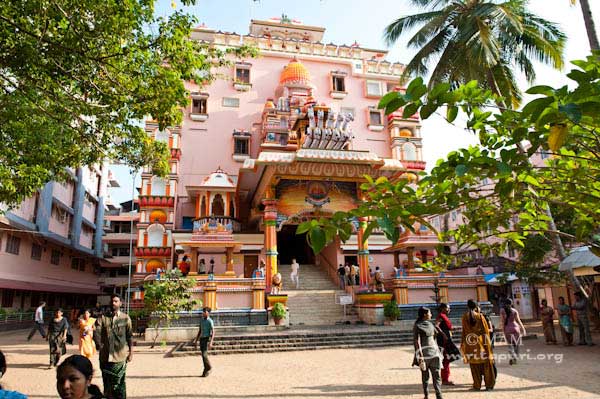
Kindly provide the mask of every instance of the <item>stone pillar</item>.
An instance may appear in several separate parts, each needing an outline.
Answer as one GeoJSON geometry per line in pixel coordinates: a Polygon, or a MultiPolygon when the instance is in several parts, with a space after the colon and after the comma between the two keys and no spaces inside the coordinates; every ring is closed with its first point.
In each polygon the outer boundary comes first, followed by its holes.
{"type": "Polygon", "coordinates": [[[264,219],[265,254],[266,256],[265,262],[266,274],[265,278],[266,282],[266,290],[270,291],[272,277],[277,273],[277,235],[276,230],[277,208],[277,199],[266,198],[262,202],[265,207],[263,219],[264,219]]]}
{"type": "Polygon", "coordinates": [[[369,267],[369,261],[368,240],[363,241],[363,237],[367,224],[367,217],[359,217],[359,225],[357,233],[358,246],[358,250],[357,254],[359,267],[360,277],[360,286],[364,288],[368,287],[370,278],[369,267]]]}
{"type": "Polygon", "coordinates": [[[394,296],[396,300],[397,304],[408,304],[408,286],[407,282],[403,279],[395,278],[393,281],[394,296]]]}
{"type": "Polygon", "coordinates": [[[252,286],[252,291],[253,295],[252,300],[252,310],[260,310],[265,309],[265,285],[264,280],[260,279],[254,279],[252,286]]]}
{"type": "Polygon", "coordinates": [[[235,276],[234,266],[233,251],[233,247],[227,247],[226,250],[226,270],[225,275],[230,276],[235,276]]]}
{"type": "Polygon", "coordinates": [[[216,293],[217,289],[216,284],[214,281],[208,281],[205,286],[204,289],[204,295],[203,306],[205,307],[209,307],[212,309],[210,310],[215,310],[217,305],[216,298],[216,293]]]}
{"type": "Polygon", "coordinates": [[[449,303],[450,298],[449,297],[448,280],[444,279],[439,279],[438,281],[438,285],[439,291],[438,295],[440,299],[440,302],[447,303],[449,303]]]}
{"type": "Polygon", "coordinates": [[[191,250],[191,260],[190,275],[197,275],[198,273],[198,253],[197,248],[192,247],[191,250]]]}
{"type": "Polygon", "coordinates": [[[487,288],[487,284],[486,284],[483,276],[477,276],[477,301],[480,302],[487,302],[488,300],[487,288]]]}

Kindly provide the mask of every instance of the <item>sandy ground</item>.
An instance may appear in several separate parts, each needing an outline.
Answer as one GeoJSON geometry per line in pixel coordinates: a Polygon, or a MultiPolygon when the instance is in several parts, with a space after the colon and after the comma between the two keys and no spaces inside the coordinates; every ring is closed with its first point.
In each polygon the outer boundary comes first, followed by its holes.
{"type": "MultiPolygon", "coordinates": [[[[265,354],[213,356],[213,373],[207,378],[200,378],[202,366],[200,357],[163,358],[166,348],[152,351],[145,347],[137,347],[133,361],[128,367],[127,376],[128,398],[397,398],[422,398],[419,369],[410,367],[412,355],[409,347],[370,349],[330,350],[265,354]]],[[[559,346],[547,346],[539,339],[526,341],[522,352],[530,356],[515,366],[508,365],[508,361],[500,357],[507,355],[507,347],[501,344],[496,347],[499,374],[496,389],[490,392],[468,392],[471,382],[469,369],[464,364],[452,363],[452,379],[458,384],[454,387],[444,387],[444,398],[482,398],[509,399],[524,398],[533,399],[550,397],[563,398],[600,398],[600,345],[589,348],[578,346],[566,348],[559,346]]],[[[47,369],[48,351],[45,341],[38,335],[29,343],[25,340],[26,332],[0,333],[0,347],[7,355],[9,370],[1,382],[6,388],[20,391],[32,398],[57,398],[55,386],[55,371],[47,369]]],[[[76,353],[76,346],[69,346],[69,354],[76,353]]],[[[94,383],[101,385],[101,379],[99,375],[94,378],[94,383]]],[[[600,335],[595,335],[596,342],[600,344],[600,335]]]]}

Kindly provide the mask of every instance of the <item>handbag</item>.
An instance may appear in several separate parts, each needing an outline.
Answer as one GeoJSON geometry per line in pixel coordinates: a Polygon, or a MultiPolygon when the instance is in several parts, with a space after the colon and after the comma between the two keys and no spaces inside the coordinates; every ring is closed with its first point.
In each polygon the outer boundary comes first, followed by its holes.
{"type": "Polygon", "coordinates": [[[66,339],[66,343],[71,344],[72,346],[73,342],[73,334],[72,336],[70,329],[67,333],[66,339]]]}

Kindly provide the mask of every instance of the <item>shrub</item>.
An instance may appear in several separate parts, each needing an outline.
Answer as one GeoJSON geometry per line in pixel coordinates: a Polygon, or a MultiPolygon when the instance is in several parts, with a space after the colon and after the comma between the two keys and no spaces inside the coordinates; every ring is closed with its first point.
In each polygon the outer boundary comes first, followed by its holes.
{"type": "Polygon", "coordinates": [[[284,318],[286,314],[286,310],[285,306],[281,303],[278,302],[273,305],[271,312],[272,317],[275,318],[284,318]]]}
{"type": "Polygon", "coordinates": [[[398,319],[400,315],[400,311],[395,300],[391,300],[393,301],[387,302],[384,305],[384,316],[389,319],[392,320],[396,320],[398,319]]]}

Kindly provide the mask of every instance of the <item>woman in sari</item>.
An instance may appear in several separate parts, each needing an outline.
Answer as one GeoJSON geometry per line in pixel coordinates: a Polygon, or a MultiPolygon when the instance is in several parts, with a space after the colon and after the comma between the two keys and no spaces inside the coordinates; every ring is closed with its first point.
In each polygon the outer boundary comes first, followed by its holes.
{"type": "Polygon", "coordinates": [[[507,299],[504,306],[500,311],[504,334],[509,346],[510,357],[509,364],[512,365],[517,363],[517,358],[519,355],[519,349],[521,342],[521,337],[527,334],[524,326],[520,319],[518,311],[512,307],[512,299],[507,299]]]}
{"type": "Polygon", "coordinates": [[[566,346],[573,346],[573,326],[571,316],[571,310],[570,306],[565,303],[565,299],[561,296],[559,299],[559,304],[557,307],[559,317],[559,321],[563,343],[566,346]]]}
{"type": "Polygon", "coordinates": [[[469,300],[467,305],[469,310],[462,316],[462,331],[461,348],[463,355],[464,362],[469,364],[473,380],[473,385],[472,390],[480,391],[483,377],[485,382],[486,390],[493,390],[495,383],[495,374],[493,368],[493,354],[489,337],[489,328],[485,318],[481,313],[477,312],[478,305],[475,301],[469,300]]]}
{"type": "Polygon", "coordinates": [[[556,335],[554,325],[554,309],[548,305],[547,300],[543,299],[541,302],[541,308],[540,310],[546,344],[557,344],[556,335]]]}
{"type": "Polygon", "coordinates": [[[54,318],[50,320],[46,337],[49,342],[50,360],[49,368],[56,367],[62,355],[66,353],[66,342],[69,325],[67,320],[63,316],[62,308],[56,310],[54,318]]]}
{"type": "Polygon", "coordinates": [[[94,327],[96,320],[95,318],[91,317],[91,310],[85,310],[83,317],[79,321],[79,346],[80,354],[90,359],[96,354],[96,349],[95,344],[93,338],[95,327],[94,327]]]}

